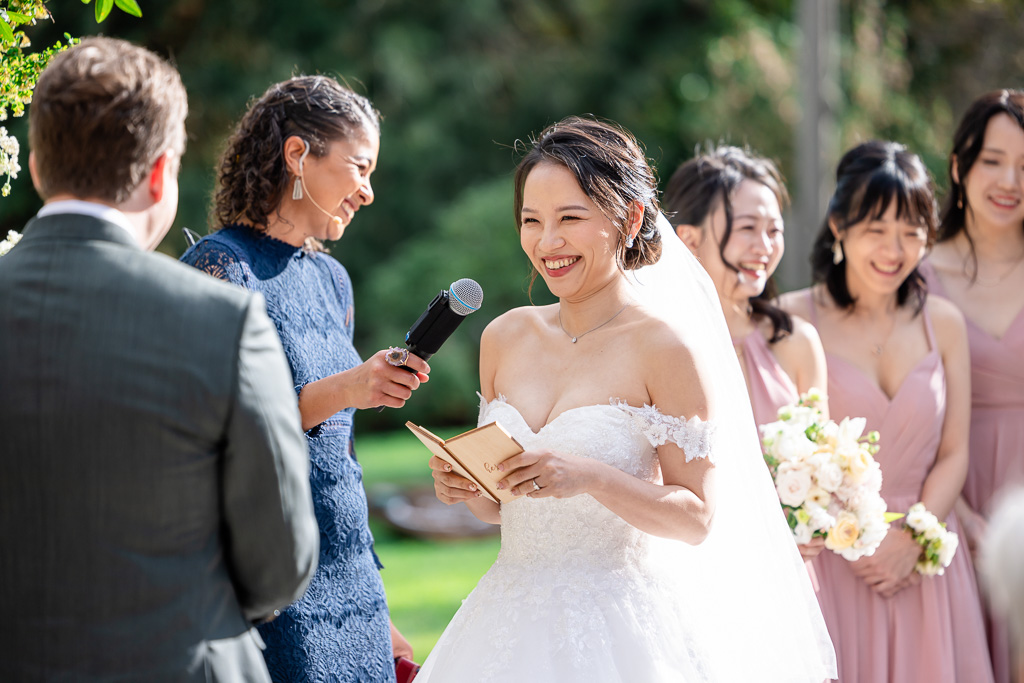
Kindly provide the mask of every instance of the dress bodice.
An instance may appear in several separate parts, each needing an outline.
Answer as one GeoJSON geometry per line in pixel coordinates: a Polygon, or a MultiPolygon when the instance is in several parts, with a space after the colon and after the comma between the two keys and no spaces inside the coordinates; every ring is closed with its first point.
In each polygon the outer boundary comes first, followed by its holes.
{"type": "MultiPolygon", "coordinates": [[[[971,374],[972,406],[974,410],[990,408],[1024,410],[1024,309],[1021,309],[1001,338],[994,337],[978,326],[965,314],[971,360],[971,374]]],[[[920,269],[927,282],[929,290],[940,296],[948,298],[946,291],[933,266],[926,260],[920,269]]]]}
{"type": "MultiPolygon", "coordinates": [[[[516,408],[501,398],[481,405],[479,424],[499,421],[526,450],[546,448],[600,461],[645,481],[653,481],[659,472],[655,446],[669,440],[683,447],[687,460],[709,456],[709,424],[694,418],[689,422],[662,415],[654,407],[636,408],[620,403],[577,407],[562,413],[535,434],[516,408]]],[[[586,566],[592,570],[602,571],[610,567],[636,564],[645,550],[647,536],[587,494],[565,499],[524,497],[501,506],[502,545],[498,561],[536,566],[586,566]]]]}

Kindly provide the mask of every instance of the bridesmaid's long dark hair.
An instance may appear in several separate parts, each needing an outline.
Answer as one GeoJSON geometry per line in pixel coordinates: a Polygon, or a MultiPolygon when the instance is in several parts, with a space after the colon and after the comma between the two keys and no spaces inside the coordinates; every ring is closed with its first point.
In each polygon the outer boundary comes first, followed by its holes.
{"type": "Polygon", "coordinates": [[[974,267],[973,281],[977,276],[977,259],[972,238],[966,230],[966,217],[970,207],[963,183],[982,150],[986,128],[990,120],[998,114],[1006,114],[1024,130],[1024,90],[1003,89],[987,93],[975,100],[964,114],[954,135],[948,167],[950,190],[945,198],[939,222],[938,241],[942,242],[952,239],[963,230],[967,239],[974,267]]]}
{"type": "MultiPolygon", "coordinates": [[[[846,284],[846,260],[835,264],[832,252],[836,239],[829,225],[833,222],[841,235],[852,226],[867,220],[876,220],[883,216],[892,202],[896,202],[897,218],[925,226],[928,247],[934,243],[937,230],[937,214],[932,180],[920,158],[898,143],[885,141],[869,141],[856,146],[844,155],[838,165],[835,191],[829,203],[827,213],[811,254],[812,275],[814,283],[824,283],[839,308],[849,310],[857,304],[846,284]]],[[[916,315],[922,310],[927,297],[927,290],[924,278],[916,267],[898,288],[896,301],[900,307],[912,299],[916,315]]]]}
{"type": "MultiPolygon", "coordinates": [[[[723,145],[707,151],[680,165],[669,180],[663,198],[666,214],[674,228],[683,225],[701,226],[721,201],[725,214],[725,230],[719,246],[720,255],[726,267],[738,273],[738,268],[727,260],[724,252],[732,231],[733,219],[731,197],[743,180],[752,180],[768,187],[775,196],[782,210],[789,203],[789,196],[781,176],[774,163],[747,150],[723,145]]],[[[772,334],[769,343],[775,343],[793,332],[792,316],[774,304],[778,295],[774,276],[770,276],[763,291],[758,295],[749,299],[753,318],[765,318],[772,324],[772,334]]]]}

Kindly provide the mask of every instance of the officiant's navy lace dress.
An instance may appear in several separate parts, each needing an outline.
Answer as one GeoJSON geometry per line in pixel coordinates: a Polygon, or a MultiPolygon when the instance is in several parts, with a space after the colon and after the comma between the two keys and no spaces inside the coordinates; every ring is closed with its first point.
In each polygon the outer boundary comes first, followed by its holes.
{"type": "MultiPolygon", "coordinates": [[[[304,597],[258,629],[266,643],[264,655],[273,679],[279,683],[309,681],[377,682],[394,680],[389,620],[384,590],[372,544],[361,468],[351,451],[354,407],[341,411],[307,433],[311,462],[310,477],[314,506],[320,529],[319,566],[304,597]]],[[[323,253],[309,252],[264,235],[248,227],[234,225],[203,238],[182,257],[183,261],[222,279],[263,294],[269,315],[277,327],[298,391],[308,383],[361,364],[361,360],[353,346],[353,298],[349,275],[335,259],[323,253]]]]}

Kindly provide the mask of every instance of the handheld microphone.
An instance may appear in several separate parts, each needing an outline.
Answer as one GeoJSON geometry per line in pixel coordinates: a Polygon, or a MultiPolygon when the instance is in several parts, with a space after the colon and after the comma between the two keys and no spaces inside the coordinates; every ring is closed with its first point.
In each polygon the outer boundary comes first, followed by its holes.
{"type": "Polygon", "coordinates": [[[483,293],[479,284],[472,279],[464,278],[453,283],[448,290],[441,290],[430,303],[406,334],[405,343],[410,352],[427,361],[441,346],[461,323],[467,315],[479,309],[483,300],[483,293]]]}
{"type": "MultiPolygon", "coordinates": [[[[441,290],[428,305],[426,309],[413,324],[406,334],[405,343],[410,352],[425,360],[429,360],[467,316],[481,307],[483,299],[482,288],[475,280],[464,278],[453,283],[448,290],[441,290]]],[[[384,406],[375,409],[380,413],[384,406]]],[[[412,372],[407,366],[400,366],[412,372]]]]}

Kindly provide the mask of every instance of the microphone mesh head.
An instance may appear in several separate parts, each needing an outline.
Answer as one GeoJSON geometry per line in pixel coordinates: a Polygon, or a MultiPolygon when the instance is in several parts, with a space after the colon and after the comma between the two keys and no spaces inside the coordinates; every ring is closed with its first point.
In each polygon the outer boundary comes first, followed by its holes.
{"type": "Polygon", "coordinates": [[[483,301],[483,294],[482,289],[476,281],[468,278],[464,278],[452,283],[449,290],[449,308],[458,315],[465,316],[479,309],[483,301]]]}

